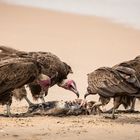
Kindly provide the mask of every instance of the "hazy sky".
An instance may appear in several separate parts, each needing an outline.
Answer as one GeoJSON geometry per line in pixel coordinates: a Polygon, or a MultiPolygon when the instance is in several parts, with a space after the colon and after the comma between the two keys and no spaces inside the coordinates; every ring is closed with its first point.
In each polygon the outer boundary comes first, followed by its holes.
{"type": "Polygon", "coordinates": [[[117,22],[126,23],[132,26],[140,29],[140,0],[0,0],[0,1],[10,3],[12,4],[25,5],[37,7],[50,9],[63,11],[81,14],[88,15],[93,15],[105,17],[112,19],[117,22]]]}

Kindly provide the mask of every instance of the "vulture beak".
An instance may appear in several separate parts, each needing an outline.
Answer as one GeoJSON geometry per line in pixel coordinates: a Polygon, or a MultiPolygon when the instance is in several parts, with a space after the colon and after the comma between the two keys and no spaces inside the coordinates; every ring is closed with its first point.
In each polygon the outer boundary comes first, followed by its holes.
{"type": "Polygon", "coordinates": [[[87,92],[84,96],[84,99],[87,99],[85,98],[91,94],[87,92]]]}
{"type": "Polygon", "coordinates": [[[92,95],[96,95],[98,93],[91,93],[87,92],[84,96],[84,100],[85,98],[86,100],[87,96],[92,95]]]}
{"type": "Polygon", "coordinates": [[[66,79],[64,80],[59,84],[57,85],[67,90],[69,90],[76,94],[77,98],[79,98],[79,93],[77,89],[76,84],[73,80],[66,79]]]}
{"type": "Polygon", "coordinates": [[[69,87],[69,90],[73,92],[77,95],[77,98],[79,98],[79,93],[77,89],[76,84],[72,83],[71,83],[69,87]]]}

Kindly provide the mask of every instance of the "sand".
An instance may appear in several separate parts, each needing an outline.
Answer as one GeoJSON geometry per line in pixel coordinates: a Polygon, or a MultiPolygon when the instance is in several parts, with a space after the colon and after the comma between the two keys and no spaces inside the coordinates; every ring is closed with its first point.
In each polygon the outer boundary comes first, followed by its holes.
{"type": "MultiPolygon", "coordinates": [[[[71,65],[75,74],[68,76],[76,81],[82,99],[86,91],[87,83],[87,78],[86,74],[91,72],[101,66],[112,66],[120,62],[131,59],[139,55],[140,37],[140,31],[126,26],[113,23],[106,19],[89,16],[82,16],[71,14],[51,11],[39,9],[13,6],[0,4],[0,44],[14,47],[20,50],[31,51],[48,51],[52,52],[71,65]]],[[[5,140],[13,140],[17,139],[22,140],[44,140],[48,139],[53,140],[55,139],[60,140],[68,140],[72,139],[77,140],[98,140],[113,140],[122,140],[129,139],[140,140],[140,114],[119,114],[119,118],[115,120],[106,119],[102,116],[97,115],[83,116],[57,117],[44,117],[10,118],[0,117],[0,139],[5,140]]],[[[55,86],[49,90],[49,95],[44,99],[49,100],[72,100],[76,98],[74,94],[61,88],[55,86]]],[[[27,107],[27,103],[24,101],[18,102],[14,100],[12,107],[12,111],[13,113],[26,111],[27,107]]],[[[90,95],[89,100],[97,100],[98,98],[90,95]]],[[[3,113],[4,108],[0,105],[0,113],[3,113]]],[[[140,106],[138,101],[137,103],[136,110],[140,106]]],[[[29,95],[31,100],[30,93],[29,95]]]]}

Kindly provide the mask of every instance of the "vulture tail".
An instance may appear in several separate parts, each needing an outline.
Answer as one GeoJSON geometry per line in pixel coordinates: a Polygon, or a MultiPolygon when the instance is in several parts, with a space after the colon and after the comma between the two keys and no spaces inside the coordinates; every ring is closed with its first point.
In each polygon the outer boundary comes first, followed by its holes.
{"type": "Polygon", "coordinates": [[[9,55],[9,56],[13,54],[17,55],[19,57],[27,58],[31,58],[31,56],[29,56],[28,52],[21,51],[14,49],[10,47],[2,46],[0,46],[0,48],[1,52],[9,55]]]}
{"type": "Polygon", "coordinates": [[[125,109],[126,109],[131,106],[132,103],[134,98],[136,97],[127,96],[123,96],[121,99],[121,102],[125,109]]]}

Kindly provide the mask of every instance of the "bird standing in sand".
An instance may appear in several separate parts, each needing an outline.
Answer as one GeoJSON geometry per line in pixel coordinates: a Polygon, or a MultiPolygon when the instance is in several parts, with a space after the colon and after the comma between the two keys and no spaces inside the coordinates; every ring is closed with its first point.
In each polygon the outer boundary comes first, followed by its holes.
{"type": "Polygon", "coordinates": [[[46,76],[42,74],[41,73],[42,70],[41,65],[40,63],[32,59],[26,58],[13,58],[9,59],[0,61],[0,80],[0,102],[2,105],[6,104],[7,106],[7,115],[9,116],[11,115],[10,110],[10,106],[12,102],[12,92],[15,88],[16,89],[20,88],[26,84],[28,84],[34,81],[35,79],[43,89],[43,90],[48,91],[49,85],[49,84],[44,86],[43,82],[44,83],[48,83],[48,76],[46,79],[46,76]]]}
{"type": "MultiPolygon", "coordinates": [[[[135,106],[136,98],[140,99],[139,97],[125,95],[123,96],[114,97],[114,103],[117,104],[118,107],[115,108],[117,108],[122,104],[126,110],[128,107],[130,107],[130,109],[126,111],[130,112],[134,112],[135,110],[135,106]]],[[[135,70],[135,73],[138,80],[140,81],[140,62],[139,64],[140,60],[140,56],[137,56],[135,59],[123,62],[112,67],[113,69],[117,69],[121,67],[125,67],[130,68],[135,70]]],[[[125,73],[126,73],[126,71],[122,71],[121,72],[122,77],[125,73]],[[122,72],[123,72],[123,74],[122,76],[122,72]]],[[[113,107],[112,109],[111,107],[111,109],[106,112],[112,112],[113,107]]]]}
{"type": "Polygon", "coordinates": [[[88,95],[93,94],[98,94],[100,97],[100,102],[99,102],[93,105],[95,106],[99,106],[107,104],[110,100],[110,98],[114,98],[114,106],[112,110],[112,118],[114,118],[114,114],[116,109],[117,109],[120,104],[120,101],[115,99],[119,99],[117,97],[129,96],[131,98],[140,96],[139,89],[140,91],[140,79],[139,75],[140,65],[140,61],[136,60],[131,60],[129,65],[127,65],[128,61],[125,66],[125,63],[122,63],[113,67],[114,68],[104,67],[100,68],[89,74],[88,75],[88,83],[87,92],[85,95],[85,99],[88,95]],[[131,66],[133,67],[130,67],[131,66]]]}

